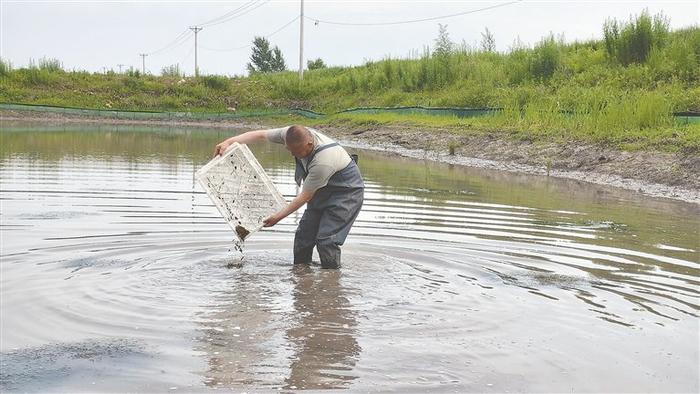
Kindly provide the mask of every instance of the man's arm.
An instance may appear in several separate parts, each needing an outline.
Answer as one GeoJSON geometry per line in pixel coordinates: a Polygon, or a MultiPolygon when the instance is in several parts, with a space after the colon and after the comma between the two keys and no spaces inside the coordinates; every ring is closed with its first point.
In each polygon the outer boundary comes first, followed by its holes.
{"type": "Polygon", "coordinates": [[[258,142],[263,142],[267,140],[267,136],[266,135],[268,130],[254,130],[256,131],[251,131],[235,136],[229,138],[216,145],[214,153],[214,157],[223,154],[229,146],[236,142],[242,144],[246,144],[258,142]]]}
{"type": "Polygon", "coordinates": [[[290,214],[298,210],[302,206],[311,200],[316,191],[302,191],[299,195],[294,198],[287,206],[280,211],[264,220],[264,227],[269,227],[273,226],[281,220],[288,216],[290,214]]]}

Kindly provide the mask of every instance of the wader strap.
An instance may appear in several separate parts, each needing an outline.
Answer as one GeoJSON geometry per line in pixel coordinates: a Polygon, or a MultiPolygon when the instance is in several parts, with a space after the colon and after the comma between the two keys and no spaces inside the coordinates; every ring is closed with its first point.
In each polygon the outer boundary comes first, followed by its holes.
{"type": "Polygon", "coordinates": [[[308,175],[308,168],[310,165],[316,154],[328,148],[336,146],[340,146],[340,143],[335,142],[321,146],[313,152],[311,154],[307,160],[307,165],[305,169],[301,161],[301,160],[295,157],[296,166],[295,171],[295,180],[298,186],[300,185],[302,180],[304,180],[308,175]]]}

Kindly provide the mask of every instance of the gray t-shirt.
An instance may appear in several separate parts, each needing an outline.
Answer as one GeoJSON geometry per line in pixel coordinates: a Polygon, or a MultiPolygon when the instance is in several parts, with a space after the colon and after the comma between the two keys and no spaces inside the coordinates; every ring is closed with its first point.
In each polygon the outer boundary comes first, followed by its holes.
{"type": "MultiPolygon", "coordinates": [[[[327,185],[329,180],[333,174],[345,168],[352,160],[343,147],[339,146],[335,146],[323,150],[316,154],[310,166],[307,168],[308,163],[306,159],[301,159],[304,168],[307,169],[308,175],[304,181],[302,191],[309,192],[315,191],[327,185]]],[[[280,128],[267,130],[267,139],[271,142],[281,144],[285,144],[286,132],[289,127],[280,128]]],[[[330,144],[335,142],[334,140],[322,133],[312,128],[307,128],[314,137],[314,151],[324,145],[330,144]]]]}

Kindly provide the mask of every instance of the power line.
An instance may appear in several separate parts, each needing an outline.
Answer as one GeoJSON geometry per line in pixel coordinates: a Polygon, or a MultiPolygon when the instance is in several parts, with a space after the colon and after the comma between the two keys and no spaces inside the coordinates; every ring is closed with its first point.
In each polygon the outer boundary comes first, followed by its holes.
{"type": "MultiPolygon", "coordinates": [[[[212,26],[226,22],[246,14],[269,2],[271,0],[252,0],[239,7],[220,16],[219,16],[196,26],[205,27],[212,26]]],[[[147,55],[154,55],[180,46],[186,42],[192,37],[188,34],[190,29],[184,29],[179,35],[166,45],[156,50],[147,53],[147,55]]]]}
{"type": "Polygon", "coordinates": [[[199,26],[207,26],[213,23],[215,23],[238,12],[243,9],[260,0],[252,0],[245,4],[244,4],[237,8],[222,15],[212,19],[199,24],[199,26]]]}
{"type": "Polygon", "coordinates": [[[177,48],[181,47],[192,39],[194,35],[188,34],[185,39],[184,39],[181,41],[176,45],[171,47],[169,50],[173,50],[177,48]]]}
{"type": "Polygon", "coordinates": [[[184,77],[185,73],[185,68],[187,59],[189,59],[191,55],[194,50],[194,47],[192,47],[182,59],[180,62],[176,63],[178,66],[178,68],[181,63],[182,65],[182,69],[180,70],[183,74],[184,77]]]}
{"type": "Polygon", "coordinates": [[[299,19],[299,16],[297,16],[282,26],[266,36],[264,37],[269,38],[278,33],[293,23],[298,19],[299,19]]]}
{"type": "Polygon", "coordinates": [[[383,26],[405,24],[415,23],[436,20],[460,16],[484,11],[506,6],[523,1],[521,0],[516,0],[508,2],[463,12],[452,14],[433,17],[418,19],[387,22],[380,22],[358,23],[352,22],[332,21],[319,19],[307,16],[305,18],[315,22],[315,24],[322,23],[333,25],[352,26],[383,26]]]}
{"type": "Polygon", "coordinates": [[[153,55],[164,51],[180,45],[181,44],[189,38],[189,29],[184,29],[178,36],[165,46],[153,51],[148,53],[148,55],[153,55]]]}
{"type": "Polygon", "coordinates": [[[209,27],[224,23],[244,15],[268,3],[271,0],[254,0],[224,15],[229,15],[227,16],[222,16],[209,21],[209,22],[199,25],[203,27],[209,27]]]}
{"type": "MultiPolygon", "coordinates": [[[[198,75],[197,52],[198,46],[206,50],[224,52],[246,49],[253,46],[251,44],[225,49],[215,48],[211,48],[197,44],[197,33],[204,27],[209,27],[224,23],[244,15],[257,9],[271,1],[272,0],[252,0],[218,17],[209,20],[203,23],[185,30],[169,43],[163,47],[151,52],[139,54],[142,58],[143,63],[142,68],[145,74],[145,57],[166,51],[180,46],[191,39],[192,35],[188,34],[190,29],[194,32],[195,42],[194,53],[195,51],[195,75],[198,75]]],[[[303,18],[313,21],[317,25],[321,23],[344,26],[385,26],[416,23],[443,19],[481,12],[511,5],[524,0],[517,0],[471,10],[445,15],[417,19],[385,22],[371,22],[363,23],[336,21],[319,19],[304,15],[303,10],[303,0],[301,0],[302,6],[302,12],[291,20],[264,37],[269,38],[283,30],[299,19],[301,23],[300,28],[300,76],[301,78],[302,56],[302,39],[303,18]]],[[[189,50],[188,56],[193,51],[189,50]]]]}
{"type": "MultiPolygon", "coordinates": [[[[252,44],[247,44],[247,45],[236,47],[226,49],[212,48],[206,47],[202,45],[199,45],[200,48],[212,51],[228,52],[229,51],[240,50],[248,48],[252,46],[252,44]]],[[[269,38],[283,30],[292,24],[300,18],[298,15],[291,20],[280,27],[268,35],[264,36],[265,38],[269,38]]]]}

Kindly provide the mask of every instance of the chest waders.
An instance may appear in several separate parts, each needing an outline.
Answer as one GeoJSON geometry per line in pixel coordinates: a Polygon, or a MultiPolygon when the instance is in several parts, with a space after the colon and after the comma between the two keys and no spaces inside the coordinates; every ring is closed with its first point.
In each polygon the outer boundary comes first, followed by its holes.
{"type": "MultiPolygon", "coordinates": [[[[308,203],[295,234],[294,247],[294,264],[309,264],[312,259],[313,246],[316,246],[320,259],[322,267],[332,269],[340,267],[341,253],[340,247],[344,242],[363,204],[364,190],[364,184],[354,156],[350,163],[344,168],[333,174],[329,180],[327,185],[317,190],[312,198],[308,203]]],[[[308,175],[307,169],[311,164],[316,154],[326,149],[339,145],[337,142],[318,147],[309,157],[305,169],[300,159],[296,158],[295,180],[298,186],[308,175]]]]}

